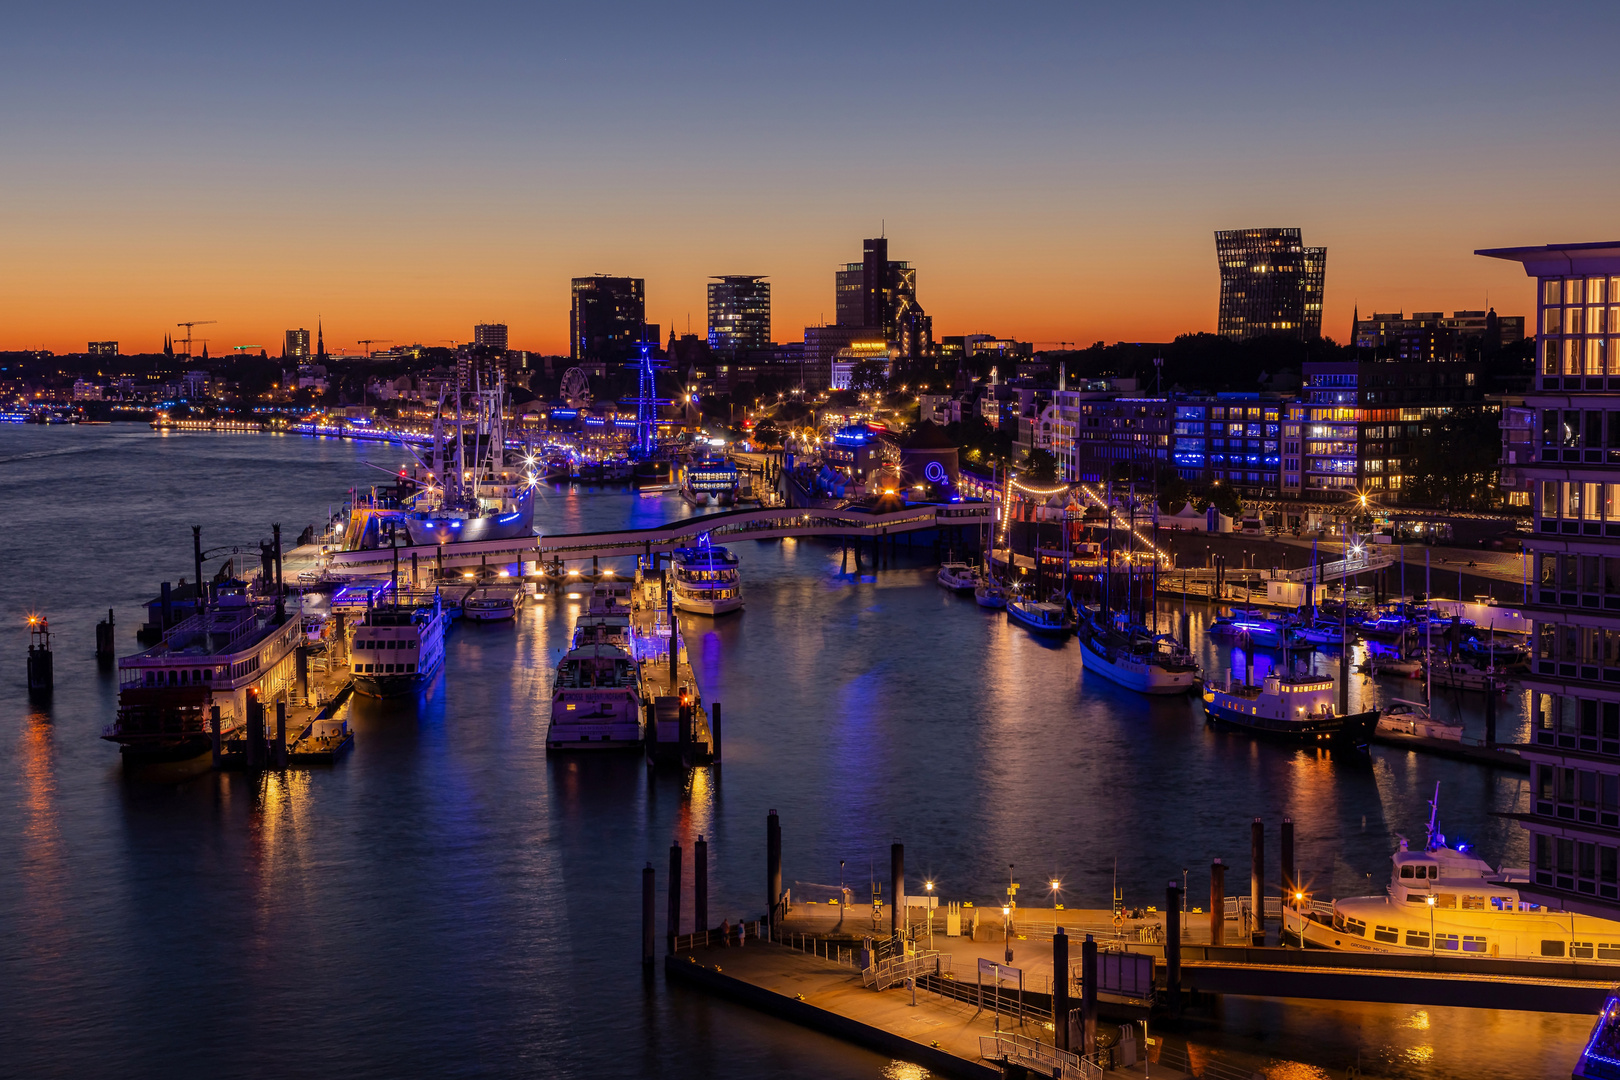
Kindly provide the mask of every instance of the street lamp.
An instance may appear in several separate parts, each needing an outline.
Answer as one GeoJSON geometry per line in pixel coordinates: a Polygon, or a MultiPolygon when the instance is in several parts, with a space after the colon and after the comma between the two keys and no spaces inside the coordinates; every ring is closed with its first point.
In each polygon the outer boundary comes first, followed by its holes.
{"type": "Polygon", "coordinates": [[[1010,905],[1004,905],[1002,910],[1004,918],[1004,962],[1010,966],[1014,958],[1011,941],[1010,905]]]}
{"type": "Polygon", "coordinates": [[[1426,899],[1429,910],[1431,927],[1429,936],[1431,955],[1435,954],[1434,929],[1434,910],[1436,903],[1436,897],[1430,894],[1426,899]]]}

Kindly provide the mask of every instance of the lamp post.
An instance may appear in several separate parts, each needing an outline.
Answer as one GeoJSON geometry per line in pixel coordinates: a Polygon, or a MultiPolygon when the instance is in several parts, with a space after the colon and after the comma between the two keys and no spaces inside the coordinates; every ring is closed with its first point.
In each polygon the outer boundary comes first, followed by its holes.
{"type": "Polygon", "coordinates": [[[1434,910],[1436,903],[1436,897],[1432,894],[1425,898],[1429,909],[1430,921],[1431,926],[1429,938],[1431,955],[1435,954],[1434,929],[1434,910]]]}
{"type": "Polygon", "coordinates": [[[935,883],[930,879],[925,879],[924,883],[926,900],[925,911],[929,944],[929,948],[932,948],[933,893],[935,883]]]}
{"type": "Polygon", "coordinates": [[[1010,904],[1003,906],[1004,926],[1004,961],[1007,965],[1011,965],[1013,958],[1013,952],[1011,944],[1011,937],[1010,904]]]}

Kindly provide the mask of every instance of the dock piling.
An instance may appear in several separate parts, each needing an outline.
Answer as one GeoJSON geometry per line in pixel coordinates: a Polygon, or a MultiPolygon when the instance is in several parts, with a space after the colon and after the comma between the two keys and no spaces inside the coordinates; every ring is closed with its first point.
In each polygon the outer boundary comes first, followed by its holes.
{"type": "Polygon", "coordinates": [[[1069,1012],[1069,954],[1067,936],[1063,926],[1056,926],[1053,938],[1053,961],[1052,994],[1054,1026],[1054,1041],[1059,1049],[1069,1050],[1068,1016],[1069,1012]]]}
{"type": "Polygon", "coordinates": [[[276,767],[283,770],[287,768],[288,760],[287,751],[286,724],[287,702],[284,697],[276,701],[276,738],[275,742],[276,760],[276,767]]]}
{"type": "Polygon", "coordinates": [[[98,622],[96,629],[96,657],[100,660],[106,660],[114,658],[115,649],[114,613],[109,607],[107,618],[104,622],[98,622]]]}
{"type": "Polygon", "coordinates": [[[222,752],[221,731],[221,713],[220,706],[214,704],[210,709],[210,726],[212,765],[215,770],[220,769],[222,752]]]}
{"type": "Polygon", "coordinates": [[[247,698],[245,731],[247,758],[247,768],[251,771],[258,771],[263,767],[264,753],[264,709],[256,691],[250,690],[247,698]]]}
{"type": "Polygon", "coordinates": [[[721,704],[717,701],[712,704],[711,710],[712,757],[713,763],[718,764],[721,760],[721,704]]]}
{"type": "Polygon", "coordinates": [[[693,932],[707,931],[708,927],[707,896],[708,875],[707,842],[701,834],[694,843],[693,867],[694,879],[694,911],[693,932]]]}
{"type": "Polygon", "coordinates": [[[642,872],[642,963],[644,968],[650,970],[655,963],[655,871],[649,861],[642,872]]]}
{"type": "Polygon", "coordinates": [[[1294,825],[1291,818],[1285,818],[1282,823],[1280,840],[1281,856],[1280,866],[1281,870],[1281,886],[1284,903],[1290,902],[1298,888],[1294,862],[1294,825]]]}
{"type": "Polygon", "coordinates": [[[767,819],[767,922],[774,934],[778,924],[776,914],[777,904],[781,896],[781,886],[782,876],[781,865],[782,853],[780,821],[776,809],[770,809],[767,819]]]}
{"type": "Polygon", "coordinates": [[[1173,880],[1168,883],[1166,895],[1165,923],[1166,991],[1172,1016],[1180,1012],[1181,947],[1181,884],[1173,880]]]}
{"type": "Polygon", "coordinates": [[[906,900],[903,843],[896,842],[891,845],[891,937],[897,938],[904,932],[906,917],[905,906],[906,900]]]}
{"type": "Polygon", "coordinates": [[[1262,818],[1255,817],[1251,826],[1251,922],[1250,935],[1252,944],[1264,944],[1265,936],[1265,917],[1263,903],[1264,828],[1262,818]]]}
{"type": "Polygon", "coordinates": [[[673,956],[675,949],[675,940],[679,930],[680,918],[681,865],[682,859],[681,849],[679,843],[672,843],[669,858],[670,864],[667,901],[667,952],[673,956]]]}
{"type": "Polygon", "coordinates": [[[1097,997],[1096,993],[1098,965],[1097,961],[1098,951],[1094,935],[1087,933],[1082,946],[1082,987],[1081,991],[1082,1033],[1082,1044],[1079,1052],[1082,1056],[1093,1053],[1096,1048],[1097,997]]]}
{"type": "Polygon", "coordinates": [[[1213,946],[1224,946],[1225,873],[1226,869],[1220,858],[1214,858],[1211,865],[1210,892],[1210,939],[1213,946]]]}

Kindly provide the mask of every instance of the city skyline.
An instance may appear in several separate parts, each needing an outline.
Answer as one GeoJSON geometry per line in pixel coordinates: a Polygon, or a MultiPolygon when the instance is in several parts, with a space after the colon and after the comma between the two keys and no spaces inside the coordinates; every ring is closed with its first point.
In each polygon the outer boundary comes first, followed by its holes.
{"type": "Polygon", "coordinates": [[[942,6],[920,23],[898,11],[865,12],[859,41],[834,12],[774,11],[766,21],[646,8],[630,17],[485,5],[481,19],[454,20],[406,6],[382,26],[360,13],[288,6],[261,25],[233,17],[201,23],[163,5],[136,13],[92,4],[92,18],[62,8],[23,12],[0,52],[10,151],[0,167],[9,258],[0,270],[0,347],[78,351],[91,339],[149,351],[181,320],[210,319],[209,353],[277,341],[286,327],[327,319],[329,349],[376,337],[437,343],[493,316],[510,324],[514,348],[567,352],[570,279],[599,271],[645,279],[649,322],[701,334],[711,275],[762,272],[773,282],[773,340],[800,340],[803,326],[836,320],[831,277],[863,236],[887,235],[921,273],[935,336],[987,331],[1039,343],[1156,340],[1216,327],[1219,285],[1208,254],[1213,231],[1290,224],[1332,251],[1322,330],[1346,340],[1353,310],[1530,309],[1525,281],[1471,254],[1482,245],[1567,242],[1620,229],[1606,195],[1620,149],[1602,138],[1614,80],[1601,49],[1619,15],[1595,4],[1571,15],[1584,32],[1511,8],[1193,11],[1035,9],[1023,20],[942,6]],[[905,75],[908,123],[863,107],[864,75],[879,68],[905,75]],[[535,51],[534,41],[586,40],[611,29],[614,53],[535,51]],[[1563,199],[1537,200],[1532,177],[1562,185],[1563,199]],[[1263,64],[1232,65],[1232,55],[1265,56],[1263,64]],[[1367,48],[1369,26],[1395,26],[1367,48]]]}

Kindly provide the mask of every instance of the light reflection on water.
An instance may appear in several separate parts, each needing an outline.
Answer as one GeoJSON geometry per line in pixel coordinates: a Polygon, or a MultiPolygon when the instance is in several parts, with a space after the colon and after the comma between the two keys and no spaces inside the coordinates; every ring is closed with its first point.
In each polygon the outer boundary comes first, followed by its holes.
{"type": "MultiPolygon", "coordinates": [[[[1009,862],[1026,883],[1058,876],[1070,906],[1107,906],[1117,871],[1129,905],[1156,905],[1185,867],[1193,898],[1205,896],[1210,858],[1227,861],[1230,892],[1246,888],[1249,819],[1264,818],[1274,883],[1278,821],[1294,819],[1299,870],[1323,894],[1381,890],[1397,833],[1418,834],[1438,779],[1448,835],[1473,840],[1489,861],[1523,862],[1520,831],[1494,815],[1518,798],[1519,776],[1379,749],[1370,762],[1330,751],[1289,749],[1206,728],[1194,700],[1147,701],[1084,673],[1074,644],[1055,649],[933,585],[929,550],[899,547],[900,567],[863,582],[839,571],[839,548],[811,540],[739,544],[748,603],[741,615],[688,622],[693,656],[709,699],[724,703],[725,765],[681,777],[648,771],[637,758],[546,758],[544,740],[550,672],[580,604],[550,601],[525,608],[518,626],[455,628],[445,671],[417,702],[355,704],[356,751],[337,767],[253,778],[169,770],[125,777],[99,733],[111,714],[116,685],[89,660],[93,625],[114,604],[123,649],[158,581],[190,574],[190,522],[203,523],[205,543],[254,544],[277,519],[295,533],[351,485],[371,483],[367,460],[397,466],[399,451],[327,440],[170,435],[113,428],[0,430],[1,487],[12,517],[11,573],[0,578],[0,614],[42,607],[59,629],[57,694],[47,709],[29,710],[15,669],[0,712],[13,767],[0,773],[0,922],[9,929],[0,976],[9,1003],[0,1038],[16,1071],[136,1076],[234,1070],[248,1076],[456,1072],[618,1076],[905,1076],[910,1068],[639,974],[640,868],[657,868],[660,933],[670,841],[684,844],[683,910],[691,917],[691,840],[707,838],[713,919],[756,916],[763,906],[764,813],[782,813],[786,879],[826,883],[886,876],[889,843],[904,840],[908,865],[935,878],[943,898],[989,902],[1004,888],[1009,862]],[[55,449],[70,451],[83,489],[66,501],[55,449]]],[[[1568,1068],[1587,1028],[1586,1018],[1431,1009],[1428,1030],[1409,1027],[1414,1010],[1393,1006],[1227,999],[1214,1026],[1189,1033],[1216,1052],[1342,1070],[1361,1056],[1369,1073],[1434,1077],[1555,1073],[1568,1068]]],[[[693,512],[677,499],[549,489],[536,515],[548,533],[651,524],[693,512]]],[[[1500,720],[1504,743],[1524,735],[1524,695],[1513,695],[1500,720]]],[[[1202,662],[1223,670],[1233,650],[1201,638],[1202,662]]],[[[1471,735],[1483,732],[1477,695],[1462,702],[1471,735]]],[[[1199,634],[1213,613],[1194,603],[1190,618],[1199,634]]],[[[1355,676],[1351,701],[1374,689],[1355,676]]]]}

